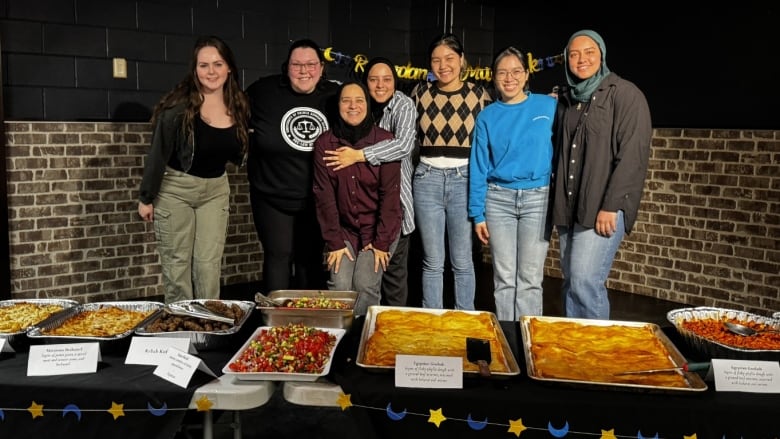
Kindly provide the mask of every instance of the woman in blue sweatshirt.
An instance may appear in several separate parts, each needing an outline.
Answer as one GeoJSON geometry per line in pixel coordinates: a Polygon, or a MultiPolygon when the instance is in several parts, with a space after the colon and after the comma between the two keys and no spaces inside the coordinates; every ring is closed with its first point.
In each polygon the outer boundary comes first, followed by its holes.
{"type": "Polygon", "coordinates": [[[554,117],[556,112],[556,100],[549,96],[528,92],[529,73],[524,54],[512,46],[498,53],[493,66],[494,83],[500,99],[481,111],[476,120],[469,165],[469,216],[473,219],[476,234],[483,244],[490,246],[493,263],[496,313],[499,320],[518,320],[521,315],[541,315],[543,270],[549,243],[550,229],[547,219],[548,203],[553,151],[552,138],[554,117]]]}

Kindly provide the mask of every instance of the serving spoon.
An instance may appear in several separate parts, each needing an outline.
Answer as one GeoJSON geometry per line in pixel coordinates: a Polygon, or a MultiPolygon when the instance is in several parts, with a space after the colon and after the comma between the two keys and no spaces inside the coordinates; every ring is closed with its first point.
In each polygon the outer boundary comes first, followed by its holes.
{"type": "Polygon", "coordinates": [[[745,336],[751,336],[762,333],[780,333],[780,330],[776,329],[772,329],[756,330],[747,326],[740,324],[726,321],[722,323],[729,331],[738,335],[745,336]]]}

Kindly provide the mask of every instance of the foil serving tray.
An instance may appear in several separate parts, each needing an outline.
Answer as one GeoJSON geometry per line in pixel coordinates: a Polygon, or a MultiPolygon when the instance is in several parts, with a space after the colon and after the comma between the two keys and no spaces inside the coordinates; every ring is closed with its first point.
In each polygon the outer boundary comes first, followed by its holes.
{"type": "Polygon", "coordinates": [[[664,333],[658,325],[652,323],[640,322],[621,321],[540,316],[524,316],[519,320],[522,334],[522,341],[528,376],[536,381],[555,383],[579,387],[601,389],[647,391],[678,393],[693,393],[706,391],[708,387],[700,376],[694,372],[681,372],[687,383],[688,387],[678,387],[625,383],[619,383],[553,378],[541,376],[537,369],[531,350],[534,340],[534,335],[530,329],[531,319],[536,319],[542,322],[570,322],[585,325],[638,327],[649,328],[668,352],[670,360],[674,363],[674,367],[682,367],[687,361],[670,339],[664,333]]]}
{"type": "Polygon", "coordinates": [[[749,349],[731,346],[706,338],[686,329],[682,326],[683,322],[693,320],[712,319],[716,320],[733,319],[741,321],[749,321],[766,324],[780,330],[780,313],[774,313],[778,317],[772,318],[743,311],[714,307],[692,307],[672,310],[667,313],[667,319],[676,329],[691,348],[710,358],[721,358],[766,361],[780,361],[780,350],[756,349],[749,349]]]}
{"type": "Polygon", "coordinates": [[[156,313],[151,319],[147,319],[143,324],[135,328],[135,334],[142,336],[151,336],[181,338],[188,338],[191,342],[192,346],[199,350],[207,350],[216,349],[223,346],[230,341],[232,335],[240,331],[243,325],[247,320],[255,307],[255,303],[250,301],[209,299],[197,299],[191,300],[175,302],[175,304],[182,303],[198,303],[202,304],[209,301],[217,301],[222,302],[227,306],[237,305],[244,313],[241,319],[230,328],[225,330],[205,331],[186,330],[170,331],[151,331],[149,327],[165,316],[165,312],[156,313]]]}
{"type": "Polygon", "coordinates": [[[277,290],[265,295],[270,299],[280,304],[289,299],[296,299],[306,297],[323,297],[344,302],[350,307],[346,309],[297,308],[263,306],[258,304],[257,308],[261,311],[264,324],[268,326],[283,326],[290,323],[300,323],[307,326],[350,329],[354,318],[354,306],[360,292],[352,291],[308,290],[277,290]]]}
{"type": "Polygon", "coordinates": [[[79,343],[93,341],[99,342],[101,348],[113,347],[117,341],[125,339],[134,332],[135,328],[145,324],[149,320],[155,317],[156,313],[161,311],[164,306],[162,302],[146,301],[117,301],[113,302],[96,302],[78,305],[50,317],[31,328],[26,335],[30,338],[47,344],[66,343],[79,343]],[[125,310],[147,312],[152,311],[150,315],[134,327],[120,334],[108,336],[44,335],[44,330],[57,328],[63,324],[70,318],[82,312],[98,310],[102,308],[112,306],[125,310]]]}
{"type": "MultiPolygon", "coordinates": [[[[495,314],[490,312],[482,311],[476,311],[441,309],[434,309],[411,307],[373,305],[368,307],[364,325],[361,334],[357,356],[356,364],[368,370],[379,371],[394,371],[396,366],[390,366],[378,365],[367,363],[365,356],[365,351],[366,343],[373,333],[375,327],[377,315],[385,311],[390,310],[411,311],[429,313],[433,315],[440,315],[444,313],[452,311],[474,315],[479,315],[483,314],[488,315],[496,329],[496,336],[506,363],[507,372],[499,372],[491,370],[491,378],[507,378],[520,374],[520,369],[514,354],[511,349],[501,326],[495,314]]],[[[480,376],[479,371],[464,370],[464,376],[480,376]]],[[[464,338],[464,347],[467,341],[464,338]]]]}
{"type": "MultiPolygon", "coordinates": [[[[49,316],[52,317],[69,309],[79,305],[78,301],[63,299],[45,299],[20,299],[4,300],[0,301],[0,307],[8,307],[20,303],[27,303],[43,305],[57,305],[62,306],[62,310],[49,316]]],[[[0,332],[0,338],[2,338],[15,349],[25,347],[30,343],[26,333],[33,327],[46,319],[42,320],[20,330],[15,332],[0,332]]]]}

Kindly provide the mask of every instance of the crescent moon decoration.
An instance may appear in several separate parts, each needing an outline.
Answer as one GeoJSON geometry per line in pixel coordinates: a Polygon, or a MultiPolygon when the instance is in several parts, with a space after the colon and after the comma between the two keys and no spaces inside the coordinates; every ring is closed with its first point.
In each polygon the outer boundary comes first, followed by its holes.
{"type": "Polygon", "coordinates": [[[148,402],[147,407],[149,411],[152,415],[160,417],[166,414],[168,410],[167,403],[163,403],[162,407],[158,408],[154,408],[151,404],[152,403],[148,402]]]}
{"type": "MultiPolygon", "coordinates": [[[[647,439],[641,434],[641,430],[639,430],[637,435],[637,439],[647,439]]],[[[658,433],[657,432],[653,438],[651,439],[658,439],[658,433]]]]}
{"type": "Polygon", "coordinates": [[[488,418],[486,417],[484,421],[474,421],[471,416],[471,414],[469,414],[467,418],[467,423],[471,429],[478,431],[481,430],[485,428],[488,422],[488,418]]]}
{"type": "Polygon", "coordinates": [[[569,427],[568,420],[561,429],[556,429],[552,426],[551,422],[548,422],[548,430],[551,435],[557,438],[561,438],[567,435],[569,431],[569,427]]]}
{"type": "Polygon", "coordinates": [[[64,408],[62,412],[62,416],[64,417],[69,413],[75,413],[78,420],[80,421],[81,419],[82,414],[80,409],[77,405],[73,404],[69,404],[64,407],[64,408]]]}
{"type": "Polygon", "coordinates": [[[402,419],[406,416],[407,412],[406,408],[401,412],[395,412],[392,410],[391,403],[388,403],[387,408],[386,406],[386,411],[388,418],[394,421],[397,421],[402,419]]]}

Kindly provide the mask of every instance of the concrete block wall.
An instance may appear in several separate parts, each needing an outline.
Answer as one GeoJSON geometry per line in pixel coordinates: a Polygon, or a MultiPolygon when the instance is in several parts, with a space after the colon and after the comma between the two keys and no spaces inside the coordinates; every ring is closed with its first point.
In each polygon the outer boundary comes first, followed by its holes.
{"type": "MultiPolygon", "coordinates": [[[[699,306],[718,306],[768,314],[780,308],[780,131],[713,130],[703,129],[655,129],[649,173],[638,220],[634,230],[621,245],[607,285],[614,289],[699,306]]],[[[137,217],[137,190],[151,133],[148,123],[85,123],[7,122],[6,160],[8,171],[9,228],[11,247],[11,297],[72,297],[80,301],[116,300],[161,295],[159,263],[152,228],[137,217]]],[[[261,280],[262,252],[254,230],[244,169],[230,169],[231,213],[222,275],[225,286],[261,280]]],[[[560,277],[557,241],[553,239],[546,263],[546,275],[560,277]]]]}

